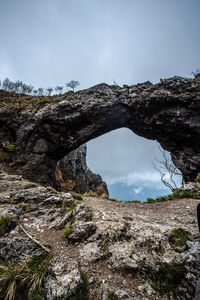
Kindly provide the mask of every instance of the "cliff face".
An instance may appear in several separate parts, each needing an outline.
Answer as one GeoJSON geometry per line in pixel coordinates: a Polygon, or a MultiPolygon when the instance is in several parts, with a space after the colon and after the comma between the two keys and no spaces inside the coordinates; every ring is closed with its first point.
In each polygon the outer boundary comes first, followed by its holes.
{"type": "Polygon", "coordinates": [[[57,163],[72,151],[91,139],[112,130],[122,127],[128,127],[137,134],[144,137],[157,140],[165,150],[170,152],[174,163],[182,172],[185,181],[193,181],[200,169],[200,80],[176,77],[164,80],[154,85],[148,82],[131,86],[118,87],[101,84],[86,90],[64,94],[43,99],[22,95],[15,96],[2,93],[0,109],[0,119],[1,163],[21,174],[26,178],[45,184],[57,185],[55,174],[57,163]]]}
{"type": "Polygon", "coordinates": [[[108,195],[108,191],[106,183],[102,179],[100,175],[95,174],[88,169],[86,161],[87,149],[86,145],[81,145],[78,149],[73,151],[70,153],[57,163],[56,171],[55,173],[55,177],[57,185],[57,189],[64,191],[74,191],[80,193],[86,193],[93,192],[100,196],[108,195]]]}

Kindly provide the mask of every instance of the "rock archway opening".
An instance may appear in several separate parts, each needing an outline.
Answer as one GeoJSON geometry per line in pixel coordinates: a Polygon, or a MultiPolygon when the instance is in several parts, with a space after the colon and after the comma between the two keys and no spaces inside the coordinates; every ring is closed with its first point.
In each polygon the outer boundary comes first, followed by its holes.
{"type": "MultiPolygon", "coordinates": [[[[27,179],[33,180],[45,185],[51,185],[57,188],[62,180],[57,166],[62,159],[74,152],[75,161],[78,162],[77,149],[83,144],[95,138],[120,128],[128,128],[139,136],[152,140],[158,141],[162,148],[170,152],[173,161],[177,168],[182,171],[184,181],[194,181],[200,171],[200,144],[199,135],[200,131],[199,102],[200,81],[195,79],[176,77],[172,77],[154,85],[149,82],[128,86],[122,86],[101,84],[82,91],[67,93],[60,96],[51,96],[48,103],[39,103],[37,98],[32,99],[34,105],[26,106],[22,112],[3,97],[4,104],[0,110],[0,163],[10,170],[23,175],[27,179]],[[9,151],[11,145],[12,151],[9,151]]],[[[119,166],[120,161],[118,160],[115,167],[119,166]]],[[[144,153],[142,161],[147,157],[144,153]]],[[[144,151],[141,146],[139,152],[144,151]]],[[[126,159],[130,163],[131,159],[126,159]]],[[[80,169],[85,167],[80,165],[80,169]]]]}
{"type": "MultiPolygon", "coordinates": [[[[155,197],[169,194],[171,191],[168,187],[161,182],[160,173],[153,167],[153,162],[163,160],[161,148],[158,142],[143,138],[135,134],[130,130],[126,128],[122,128],[110,132],[88,142],[87,145],[87,166],[95,173],[100,174],[107,184],[110,198],[115,198],[124,201],[129,201],[136,200],[145,201],[147,197],[155,197]]],[[[175,182],[178,187],[181,182],[181,176],[174,176],[175,182]]],[[[168,174],[166,169],[166,174],[165,179],[170,182],[169,174],[168,174]]],[[[165,154],[170,160],[170,155],[166,150],[165,154]]]]}

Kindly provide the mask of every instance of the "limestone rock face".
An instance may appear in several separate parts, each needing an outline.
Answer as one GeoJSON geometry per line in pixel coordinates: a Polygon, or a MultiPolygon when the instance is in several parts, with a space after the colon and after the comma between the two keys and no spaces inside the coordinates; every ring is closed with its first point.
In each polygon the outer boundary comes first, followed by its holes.
{"type": "Polygon", "coordinates": [[[94,173],[88,169],[86,161],[87,149],[86,143],[77,149],[71,152],[58,162],[57,164],[55,176],[57,186],[59,190],[66,191],[74,191],[78,193],[86,193],[93,192],[100,196],[108,195],[108,191],[106,183],[102,180],[101,176],[94,173]]]}
{"type": "Polygon", "coordinates": [[[85,90],[51,97],[51,103],[42,107],[38,107],[37,98],[32,97],[31,105],[20,111],[6,101],[8,95],[1,91],[0,119],[1,163],[8,169],[14,170],[29,179],[45,184],[57,186],[56,173],[57,163],[68,154],[86,142],[109,131],[126,126],[137,134],[146,138],[158,141],[164,149],[170,152],[174,163],[182,172],[185,181],[193,181],[200,169],[200,116],[199,112],[200,106],[200,82],[198,78],[190,79],[178,77],[172,77],[154,85],[149,82],[130,86],[112,86],[101,84],[85,90]],[[14,145],[10,153],[6,147],[10,145],[14,145]]]}
{"type": "Polygon", "coordinates": [[[54,257],[49,267],[47,275],[45,279],[44,284],[46,295],[46,299],[49,300],[56,300],[61,299],[65,300],[69,299],[69,297],[76,293],[76,292],[80,286],[81,282],[81,278],[80,273],[78,266],[78,263],[74,260],[67,256],[63,256],[59,257],[54,257]]]}

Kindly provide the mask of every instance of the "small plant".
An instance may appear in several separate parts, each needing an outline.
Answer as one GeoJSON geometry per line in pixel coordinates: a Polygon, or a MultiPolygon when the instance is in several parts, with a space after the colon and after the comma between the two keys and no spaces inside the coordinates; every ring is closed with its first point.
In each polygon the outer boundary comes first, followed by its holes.
{"type": "Polygon", "coordinates": [[[10,198],[10,203],[13,204],[15,203],[15,195],[11,195],[10,198]]]}
{"type": "Polygon", "coordinates": [[[80,193],[76,195],[76,199],[79,200],[83,200],[83,198],[82,193],[81,195],[80,193]]]}
{"type": "Polygon", "coordinates": [[[86,274],[81,270],[80,269],[81,284],[78,290],[75,295],[70,296],[69,299],[70,300],[88,300],[89,288],[89,284],[86,274]]]}
{"type": "Polygon", "coordinates": [[[172,292],[175,298],[172,299],[177,299],[176,295],[179,293],[178,286],[182,281],[185,277],[186,273],[186,267],[180,264],[176,264],[168,263],[170,264],[165,264],[159,268],[159,270],[157,274],[156,275],[156,280],[151,283],[152,287],[156,290],[162,293],[170,293],[172,292]]]}
{"type": "Polygon", "coordinates": [[[109,292],[109,294],[106,300],[118,300],[118,298],[114,292],[109,292]]]}
{"type": "Polygon", "coordinates": [[[12,218],[10,218],[6,213],[4,216],[3,214],[0,218],[0,237],[4,235],[6,233],[10,231],[15,227],[16,223],[17,222],[14,222],[12,218]]]}
{"type": "Polygon", "coordinates": [[[72,230],[72,227],[71,222],[67,222],[67,223],[64,228],[63,231],[64,235],[67,237],[71,234],[72,230]]]}
{"type": "Polygon", "coordinates": [[[26,212],[30,212],[32,208],[31,204],[30,204],[26,206],[25,209],[26,212]]]}
{"type": "Polygon", "coordinates": [[[190,236],[188,232],[184,229],[181,227],[177,227],[179,228],[174,228],[171,233],[169,237],[169,241],[172,245],[179,246],[185,246],[186,243],[189,239],[190,241],[190,236]]]}
{"type": "Polygon", "coordinates": [[[62,208],[65,208],[67,205],[67,200],[65,198],[62,202],[62,208]]]}
{"type": "Polygon", "coordinates": [[[77,204],[75,201],[71,206],[66,209],[66,212],[69,212],[75,209],[77,205],[77,204]]]}
{"type": "Polygon", "coordinates": [[[14,144],[11,144],[4,146],[5,151],[8,152],[15,152],[16,150],[16,146],[14,144]]]}
{"type": "Polygon", "coordinates": [[[198,173],[195,180],[196,182],[200,183],[200,173],[198,173]]]}

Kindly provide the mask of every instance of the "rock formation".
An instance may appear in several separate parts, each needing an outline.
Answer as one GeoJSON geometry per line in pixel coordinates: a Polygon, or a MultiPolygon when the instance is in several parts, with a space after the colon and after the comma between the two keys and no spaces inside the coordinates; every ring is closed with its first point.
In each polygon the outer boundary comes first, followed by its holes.
{"type": "Polygon", "coordinates": [[[81,145],[78,149],[71,152],[57,163],[55,175],[56,182],[58,190],[67,191],[74,191],[78,193],[95,193],[100,196],[108,195],[108,191],[106,183],[102,179],[100,175],[97,175],[88,169],[86,161],[87,148],[86,145],[81,145]]]}
{"type": "Polygon", "coordinates": [[[154,85],[149,82],[141,84],[120,87],[101,84],[88,89],[74,93],[70,92],[66,94],[48,98],[48,101],[42,98],[26,96],[22,102],[20,96],[15,100],[20,101],[18,107],[14,104],[13,97],[2,91],[0,116],[1,163],[9,169],[19,172],[26,178],[45,184],[57,185],[55,174],[57,163],[73,150],[88,141],[109,131],[122,127],[128,127],[137,134],[149,139],[157,140],[165,150],[170,151],[174,164],[181,170],[185,181],[193,181],[200,170],[200,117],[199,113],[200,103],[200,82],[198,78],[192,79],[173,77],[154,85]],[[52,103],[48,104],[49,98],[52,103]]]}

